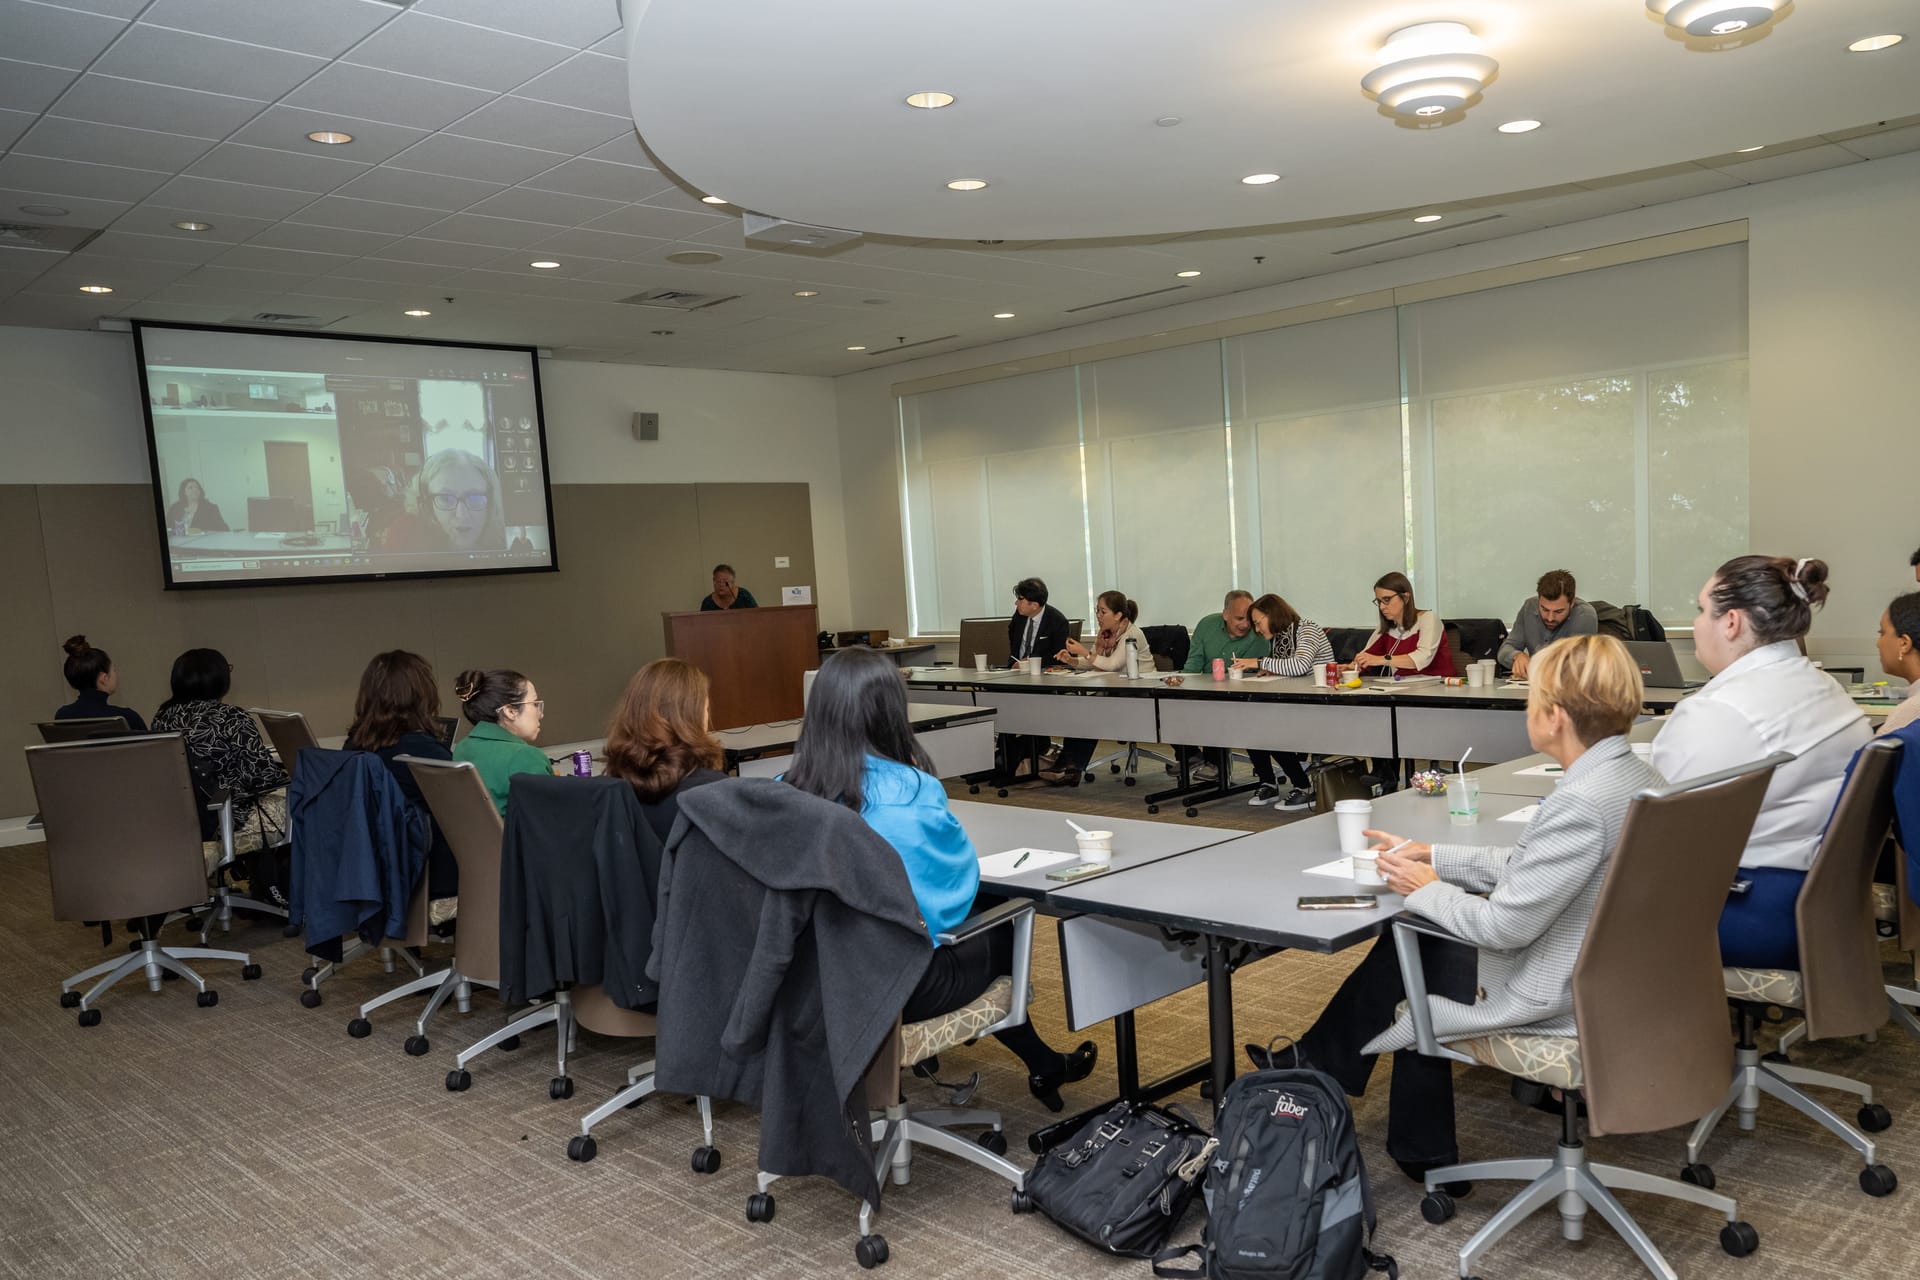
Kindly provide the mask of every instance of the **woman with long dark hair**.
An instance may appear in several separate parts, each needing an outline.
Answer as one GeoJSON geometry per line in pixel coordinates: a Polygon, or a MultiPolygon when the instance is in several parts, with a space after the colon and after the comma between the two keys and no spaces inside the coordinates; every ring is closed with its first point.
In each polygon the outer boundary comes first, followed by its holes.
{"type": "MultiPolygon", "coordinates": [[[[946,794],[910,726],[904,685],[897,666],[878,651],[849,648],[826,660],[813,683],[793,765],[783,777],[797,789],[853,808],[898,851],[931,939],[961,923],[980,905],[978,858],[969,838],[949,808],[946,794]]],[[[953,947],[935,946],[932,961],[901,1015],[908,1023],[932,1018],[961,1007],[978,997],[997,976],[1011,971],[1011,931],[995,929],[953,947]]],[[[1060,1085],[1085,1078],[1093,1069],[1097,1047],[1088,1040],[1067,1056],[1050,1049],[1029,1023],[994,1034],[1027,1065],[1030,1091],[1052,1112],[1063,1109],[1060,1085]]]]}
{"type": "Polygon", "coordinates": [[[437,760],[452,760],[452,753],[434,734],[440,699],[432,667],[424,658],[406,650],[392,650],[374,656],[362,673],[345,748],[371,752],[382,760],[411,804],[428,817],[432,832],[428,861],[429,898],[442,899],[458,893],[458,867],[409,769],[396,761],[402,754],[437,760]]]}

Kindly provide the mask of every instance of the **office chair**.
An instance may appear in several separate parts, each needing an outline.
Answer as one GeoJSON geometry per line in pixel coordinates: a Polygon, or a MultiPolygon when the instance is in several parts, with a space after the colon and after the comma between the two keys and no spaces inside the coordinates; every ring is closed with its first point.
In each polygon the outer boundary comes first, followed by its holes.
{"type": "MultiPolygon", "coordinates": [[[[900,1068],[929,1060],[939,1053],[1027,1021],[1034,907],[1031,902],[1007,902],[974,915],[937,939],[940,946],[956,945],[995,928],[1013,928],[1012,973],[997,977],[977,999],[945,1015],[913,1024],[896,1024],[899,1033],[887,1040],[866,1074],[868,1109],[880,1114],[871,1120],[875,1176],[904,1187],[910,1180],[913,1147],[918,1144],[961,1158],[1011,1182],[1014,1211],[1031,1209],[1023,1194],[1025,1170],[1005,1157],[1007,1146],[999,1113],[956,1106],[929,1108],[906,1104],[900,1090],[900,1068]],[[954,1128],[983,1128],[974,1142],[957,1135],[954,1128]]],[[[857,1262],[868,1270],[885,1262],[890,1254],[884,1237],[870,1230],[880,1205],[863,1201],[858,1216],[857,1262]]],[[[752,1222],[771,1222],[777,1206],[769,1189],[780,1175],[758,1172],[757,1191],[748,1198],[747,1217],[752,1222]]]]}
{"type": "MultiPolygon", "coordinates": [[[[577,986],[571,989],[572,1009],[577,1025],[602,1036],[629,1038],[657,1038],[657,1021],[653,1014],[624,1009],[615,1004],[600,985],[577,986]]],[[[597,1141],[592,1135],[592,1128],[622,1111],[637,1104],[655,1092],[654,1061],[649,1059],[629,1069],[627,1086],[581,1118],[580,1133],[569,1140],[566,1150],[569,1159],[578,1162],[592,1161],[597,1153],[597,1141]]],[[[694,1172],[709,1174],[717,1171],[722,1160],[714,1142],[711,1099],[703,1095],[696,1098],[703,1129],[703,1144],[694,1150],[691,1162],[694,1172]]]]}
{"type": "MultiPolygon", "coordinates": [[[[1099,765],[1106,764],[1113,774],[1124,774],[1123,783],[1127,786],[1136,786],[1139,761],[1143,758],[1171,767],[1176,763],[1172,758],[1144,748],[1136,741],[1120,744],[1116,750],[1089,762],[1084,781],[1093,782],[1099,765]]],[[[1161,634],[1157,643],[1154,635],[1149,634],[1149,654],[1142,659],[1155,671],[1172,671],[1178,665],[1171,655],[1170,649],[1163,649],[1160,645],[1172,643],[1165,633],[1171,630],[1178,633],[1183,663],[1188,634],[1183,626],[1149,628],[1161,634]]]]}
{"type": "Polygon", "coordinates": [[[266,736],[279,758],[283,770],[291,777],[294,771],[298,754],[303,748],[319,746],[303,714],[251,707],[248,711],[259,720],[266,736]]]}
{"type": "Polygon", "coordinates": [[[1574,970],[1572,988],[1577,1034],[1572,1037],[1503,1030],[1440,1045],[1435,1034],[1416,934],[1452,939],[1448,931],[1409,915],[1395,921],[1396,943],[1420,1053],[1485,1066],[1563,1091],[1562,1133],[1552,1157],[1471,1162],[1427,1172],[1421,1214],[1434,1225],[1453,1218],[1457,1206],[1443,1185],[1456,1181],[1524,1180],[1529,1184],[1490,1217],[1459,1251],[1459,1276],[1468,1277],[1491,1246],[1538,1209],[1557,1205],[1564,1239],[1581,1241],[1588,1209],[1597,1210],[1655,1276],[1676,1280],[1674,1270],[1612,1192],[1624,1189],[1702,1205],[1726,1216],[1720,1244],[1731,1256],[1749,1255],[1758,1244],[1757,1232],[1738,1219],[1736,1201],[1711,1191],[1711,1177],[1685,1182],[1589,1161],[1579,1130],[1580,1095],[1585,1094],[1590,1134],[1654,1132],[1688,1121],[1714,1104],[1719,1073],[1732,1064],[1725,1033],[1716,922],[1774,769],[1791,756],[1782,752],[1757,763],[1637,794],[1631,802],[1574,970]]]}
{"type": "Polygon", "coordinates": [[[1887,923],[1899,949],[1908,953],[1914,964],[1915,986],[1902,986],[1889,983],[1885,988],[1891,1017],[1916,1039],[1920,1039],[1920,1019],[1914,1011],[1920,1010],[1920,908],[1913,901],[1905,866],[1904,855],[1895,857],[1896,883],[1892,885],[1874,884],[1876,919],[1887,923]]]}
{"type": "Polygon", "coordinates": [[[131,729],[127,722],[118,716],[102,717],[79,717],[35,723],[44,744],[59,744],[105,737],[131,736],[131,729]]]}
{"type": "Polygon", "coordinates": [[[1902,747],[1896,739],[1878,738],[1860,749],[1795,905],[1801,967],[1792,970],[1724,969],[1726,999],[1733,1004],[1739,1029],[1732,1082],[1717,1107],[1699,1120],[1687,1142],[1687,1169],[1695,1169],[1704,1145],[1728,1110],[1736,1110],[1740,1130],[1753,1131],[1761,1094],[1779,1099],[1832,1132],[1862,1156],[1859,1186],[1872,1197],[1890,1194],[1898,1183],[1893,1171],[1876,1161],[1876,1143],[1865,1134],[1887,1129],[1892,1119],[1865,1082],[1792,1065],[1784,1055],[1799,1040],[1859,1036],[1876,1032],[1889,1018],[1889,1004],[1873,924],[1872,874],[1893,819],[1893,782],[1902,747]],[[1800,1011],[1804,1020],[1780,1038],[1776,1053],[1763,1058],[1753,1036],[1768,1006],[1800,1011]],[[1802,1089],[1802,1085],[1839,1090],[1859,1096],[1858,1130],[1802,1089]]]}
{"type": "Polygon", "coordinates": [[[194,984],[201,1008],[218,1004],[218,994],[185,960],[236,960],[244,980],[258,979],[261,971],[246,952],[161,945],[155,938],[158,922],[182,903],[204,901],[207,885],[199,816],[183,739],[178,733],[116,736],[25,748],[37,803],[45,821],[45,840],[55,919],[77,921],[130,918],[140,936],[136,951],[76,972],[62,982],[61,1007],[78,1009],[81,1027],[97,1026],[102,1016],[95,1004],[106,991],[134,972],[142,972],[151,991],[161,991],[164,973],[173,973],[194,984]],[[83,995],[75,989],[89,982],[94,983],[83,995]]]}

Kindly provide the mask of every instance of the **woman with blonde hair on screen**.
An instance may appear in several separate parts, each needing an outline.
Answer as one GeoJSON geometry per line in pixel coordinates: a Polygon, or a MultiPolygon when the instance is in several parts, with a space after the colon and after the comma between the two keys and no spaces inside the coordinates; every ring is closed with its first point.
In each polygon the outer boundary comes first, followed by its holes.
{"type": "Polygon", "coordinates": [[[419,479],[419,512],[432,521],[446,547],[457,551],[504,550],[506,546],[501,489],[493,469],[480,457],[464,449],[444,449],[429,456],[419,479]]]}

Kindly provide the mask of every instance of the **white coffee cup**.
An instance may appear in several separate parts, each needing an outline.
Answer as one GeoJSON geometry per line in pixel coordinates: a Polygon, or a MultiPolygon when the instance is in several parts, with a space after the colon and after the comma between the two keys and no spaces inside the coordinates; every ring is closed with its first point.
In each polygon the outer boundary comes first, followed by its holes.
{"type": "Polygon", "coordinates": [[[1228,679],[1237,680],[1245,678],[1249,673],[1248,669],[1234,666],[1228,668],[1228,679]]]}
{"type": "Polygon", "coordinates": [[[1353,869],[1353,878],[1357,884],[1371,886],[1384,886],[1386,881],[1378,866],[1378,853],[1371,850],[1366,850],[1350,855],[1353,869]]]}
{"type": "Polygon", "coordinates": [[[1497,679],[1498,667],[1497,661],[1493,659],[1482,659],[1473,664],[1483,672],[1484,682],[1489,685],[1494,684],[1497,679]]]}
{"type": "Polygon", "coordinates": [[[1087,830],[1077,832],[1075,837],[1077,842],[1082,863],[1100,865],[1108,864],[1111,856],[1113,832],[1104,830],[1087,830]]]}
{"type": "Polygon", "coordinates": [[[984,653],[976,653],[973,657],[976,672],[984,672],[988,671],[989,655],[984,653]]]}
{"type": "Polygon", "coordinates": [[[1326,688],[1327,684],[1327,673],[1324,665],[1315,663],[1311,672],[1314,687],[1326,688]]]}
{"type": "Polygon", "coordinates": [[[1487,674],[1482,666],[1476,664],[1467,668],[1467,686],[1472,687],[1484,687],[1487,682],[1487,674]]]}
{"type": "Polygon", "coordinates": [[[1364,833],[1371,823],[1372,807],[1370,800],[1362,799],[1337,800],[1334,808],[1341,852],[1348,855],[1360,853],[1368,849],[1368,840],[1364,833]]]}
{"type": "Polygon", "coordinates": [[[1027,674],[1034,675],[1042,674],[1043,659],[1037,655],[1024,660],[1027,674]]]}

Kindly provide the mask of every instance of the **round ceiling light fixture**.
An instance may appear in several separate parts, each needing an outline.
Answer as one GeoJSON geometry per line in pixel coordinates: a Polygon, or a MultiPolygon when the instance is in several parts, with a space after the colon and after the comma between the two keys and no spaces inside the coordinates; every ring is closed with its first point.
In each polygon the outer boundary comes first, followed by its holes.
{"type": "Polygon", "coordinates": [[[403,313],[407,316],[417,318],[422,318],[430,316],[432,314],[430,310],[422,309],[408,309],[403,313]]]}
{"type": "Polygon", "coordinates": [[[978,179],[964,178],[949,181],[945,184],[948,189],[960,192],[969,192],[984,189],[989,185],[986,181],[978,179]]]}
{"type": "Polygon", "coordinates": [[[1892,47],[1902,42],[1904,38],[1901,34],[1883,34],[1866,37],[1852,42],[1848,45],[1849,51],[1859,53],[1870,53],[1892,47]]]}
{"type": "Polygon", "coordinates": [[[854,352],[864,351],[868,348],[864,345],[851,345],[846,348],[847,351],[854,352]]]}
{"type": "Polygon", "coordinates": [[[808,289],[794,291],[793,296],[797,298],[809,298],[817,296],[819,291],[808,289]]]}
{"type": "Polygon", "coordinates": [[[529,263],[529,266],[535,269],[548,270],[559,268],[561,264],[557,261],[545,260],[537,260],[529,263]]]}
{"type": "Polygon", "coordinates": [[[1498,69],[1498,62],[1480,52],[1481,42],[1464,23],[1443,21],[1418,24],[1393,31],[1381,48],[1381,64],[1361,80],[1361,89],[1397,115],[1426,119],[1462,108],[1481,92],[1498,69]]]}
{"type": "Polygon", "coordinates": [[[1000,320],[1015,318],[1016,313],[1008,312],[993,313],[993,318],[1000,320]]]}
{"type": "Polygon", "coordinates": [[[79,286],[79,291],[91,294],[108,294],[114,291],[112,287],[103,285],[93,284],[79,286]]]}
{"type": "Polygon", "coordinates": [[[70,210],[64,207],[47,204],[26,204],[19,206],[19,211],[33,216],[48,217],[59,217],[68,215],[70,210]]]}
{"type": "Polygon", "coordinates": [[[923,91],[908,95],[905,100],[906,105],[915,108],[930,110],[939,109],[952,105],[955,101],[954,95],[936,91],[923,91]]]}
{"type": "Polygon", "coordinates": [[[173,228],[189,232],[202,232],[212,229],[212,224],[203,221],[193,220],[185,220],[172,223],[173,228]]]}
{"type": "Polygon", "coordinates": [[[722,255],[711,251],[682,251],[666,255],[666,261],[682,265],[708,265],[722,261],[722,255]]]}
{"type": "Polygon", "coordinates": [[[1415,216],[1412,221],[1418,224],[1424,224],[1437,222],[1442,220],[1444,215],[1433,213],[1415,216]]]}
{"type": "Polygon", "coordinates": [[[1243,185],[1257,186],[1271,184],[1280,180],[1281,175],[1274,173],[1255,173],[1244,177],[1240,180],[1243,185]]]}
{"type": "Polygon", "coordinates": [[[713,195],[707,195],[700,198],[702,202],[711,205],[725,205],[730,203],[727,199],[713,195]]]}
{"type": "Polygon", "coordinates": [[[1505,122],[1497,127],[1497,131],[1504,134],[1515,135],[1529,133],[1542,127],[1541,122],[1537,120],[1522,119],[1505,122]]]}
{"type": "Polygon", "coordinates": [[[331,130],[312,131],[306,135],[307,139],[313,142],[325,145],[343,145],[353,142],[353,135],[344,132],[331,130]]]}
{"type": "Polygon", "coordinates": [[[1176,277],[1185,279],[1198,277],[1202,274],[1199,270],[1189,269],[1176,272],[1176,277]]]}
{"type": "Polygon", "coordinates": [[[1764,26],[1773,21],[1787,0],[1647,0],[1647,9],[1674,31],[1692,38],[1727,37],[1764,26]]]}

